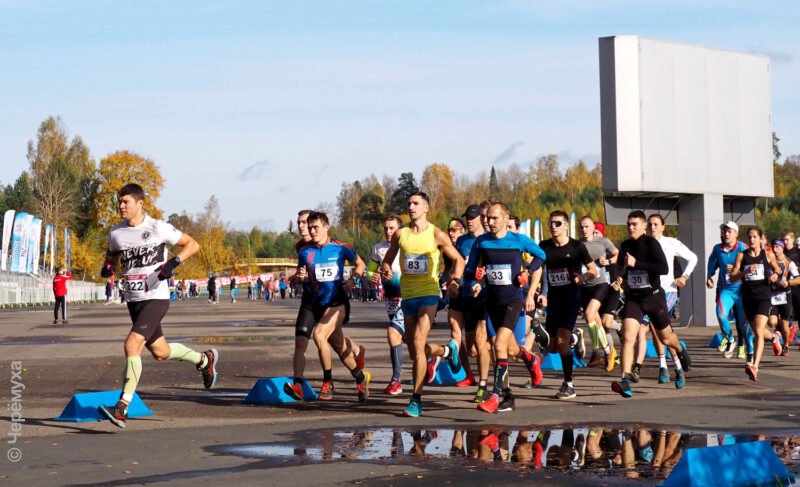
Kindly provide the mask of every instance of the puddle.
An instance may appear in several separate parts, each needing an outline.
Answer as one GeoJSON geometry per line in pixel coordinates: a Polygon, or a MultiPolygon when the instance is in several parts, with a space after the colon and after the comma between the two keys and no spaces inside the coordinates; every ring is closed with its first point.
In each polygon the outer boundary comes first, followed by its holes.
{"type": "Polygon", "coordinates": [[[241,322],[229,322],[221,323],[221,326],[232,327],[254,328],[261,327],[273,327],[280,326],[276,323],[273,323],[265,321],[245,321],[241,322]]]}
{"type": "Polygon", "coordinates": [[[275,460],[276,464],[325,462],[341,460],[391,464],[430,465],[438,462],[441,468],[475,469],[504,468],[534,474],[538,472],[557,472],[589,478],[610,479],[636,479],[652,484],[666,478],[688,447],[710,447],[767,439],[790,472],[800,476],[800,430],[768,435],[668,430],[656,429],[580,428],[544,430],[485,427],[481,429],[428,428],[415,430],[387,428],[307,431],[296,434],[291,442],[216,446],[208,449],[216,453],[263,460],[275,460]]]}
{"type": "Polygon", "coordinates": [[[191,341],[198,343],[236,343],[259,342],[289,341],[293,341],[296,337],[288,335],[286,336],[224,336],[202,337],[192,338],[191,341]]]}

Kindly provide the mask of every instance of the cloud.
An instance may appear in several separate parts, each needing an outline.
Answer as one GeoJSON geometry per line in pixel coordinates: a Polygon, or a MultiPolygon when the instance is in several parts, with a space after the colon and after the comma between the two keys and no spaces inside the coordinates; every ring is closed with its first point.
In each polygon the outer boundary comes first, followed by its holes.
{"type": "Polygon", "coordinates": [[[789,53],[785,52],[778,51],[772,50],[764,46],[758,46],[750,50],[751,53],[763,55],[768,56],[773,63],[778,64],[786,64],[790,63],[793,59],[793,55],[789,53]]]}
{"type": "Polygon", "coordinates": [[[248,166],[239,174],[238,179],[241,182],[246,182],[255,180],[260,178],[271,167],[271,163],[265,160],[256,162],[248,166]]]}
{"type": "Polygon", "coordinates": [[[510,161],[512,157],[516,151],[520,146],[524,145],[524,141],[517,141],[508,147],[502,152],[494,159],[493,165],[501,165],[510,161]]]}

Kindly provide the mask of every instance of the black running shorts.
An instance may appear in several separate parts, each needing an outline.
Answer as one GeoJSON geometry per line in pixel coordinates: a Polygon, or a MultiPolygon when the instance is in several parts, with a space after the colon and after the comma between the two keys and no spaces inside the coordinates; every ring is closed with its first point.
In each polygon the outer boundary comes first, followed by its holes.
{"type": "Polygon", "coordinates": [[[581,296],[581,303],[584,310],[588,307],[590,301],[594,299],[600,303],[601,309],[609,293],[610,285],[607,283],[602,283],[594,286],[580,288],[581,296]]]}
{"type": "Polygon", "coordinates": [[[145,344],[149,346],[164,335],[162,330],[161,323],[169,308],[170,303],[169,299],[155,299],[127,303],[128,309],[132,322],[132,331],[143,336],[146,340],[145,344]]]}
{"type": "Polygon", "coordinates": [[[656,294],[640,296],[626,295],[626,301],[622,313],[622,319],[634,319],[641,324],[645,315],[648,315],[651,323],[656,330],[663,330],[670,326],[670,317],[667,307],[665,295],[663,291],[659,290],[654,293],[656,294]]]}

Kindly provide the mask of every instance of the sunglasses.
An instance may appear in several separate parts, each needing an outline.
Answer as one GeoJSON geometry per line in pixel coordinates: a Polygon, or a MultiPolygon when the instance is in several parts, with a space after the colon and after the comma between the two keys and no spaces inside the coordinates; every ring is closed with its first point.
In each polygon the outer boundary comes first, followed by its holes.
{"type": "Polygon", "coordinates": [[[557,221],[549,221],[549,226],[552,227],[560,227],[566,223],[563,221],[559,221],[555,220],[557,221]]]}

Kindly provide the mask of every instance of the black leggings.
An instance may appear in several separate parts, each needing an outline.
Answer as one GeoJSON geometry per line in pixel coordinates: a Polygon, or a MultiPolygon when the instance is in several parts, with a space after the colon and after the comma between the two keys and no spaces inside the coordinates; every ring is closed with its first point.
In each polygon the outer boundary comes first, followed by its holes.
{"type": "Polygon", "coordinates": [[[55,297],[54,316],[54,320],[58,320],[58,315],[59,307],[61,310],[62,320],[66,320],[66,300],[64,295],[60,297],[55,297]]]}

